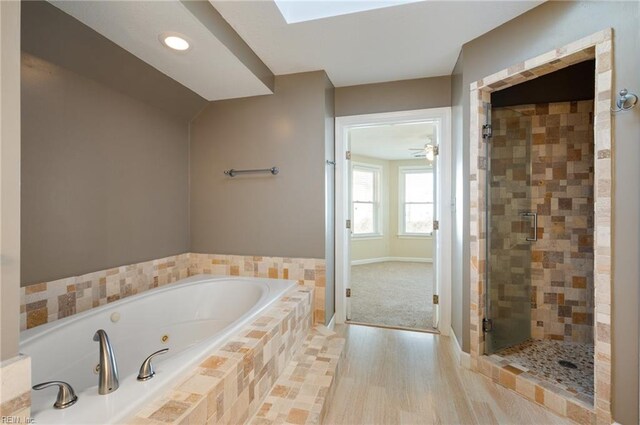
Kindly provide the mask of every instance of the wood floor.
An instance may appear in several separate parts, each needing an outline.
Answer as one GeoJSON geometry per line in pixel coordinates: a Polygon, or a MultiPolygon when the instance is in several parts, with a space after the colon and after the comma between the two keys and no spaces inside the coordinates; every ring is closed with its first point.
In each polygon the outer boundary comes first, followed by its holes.
{"type": "Polygon", "coordinates": [[[328,406],[324,425],[395,424],[516,424],[520,425],[573,424],[513,392],[495,384],[487,378],[458,366],[448,337],[431,334],[351,325],[340,325],[334,330],[346,338],[345,357],[340,369],[338,384],[333,398],[328,406]]]}

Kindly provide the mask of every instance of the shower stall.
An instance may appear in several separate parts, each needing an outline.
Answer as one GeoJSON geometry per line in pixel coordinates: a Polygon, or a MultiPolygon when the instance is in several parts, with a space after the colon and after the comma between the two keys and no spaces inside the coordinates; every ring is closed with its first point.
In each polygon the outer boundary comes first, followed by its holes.
{"type": "Polygon", "coordinates": [[[593,247],[594,213],[594,187],[593,100],[497,107],[485,106],[488,119],[486,137],[487,178],[486,183],[487,256],[485,306],[485,354],[497,355],[523,366],[533,374],[593,403],[594,252],[593,247]]]}

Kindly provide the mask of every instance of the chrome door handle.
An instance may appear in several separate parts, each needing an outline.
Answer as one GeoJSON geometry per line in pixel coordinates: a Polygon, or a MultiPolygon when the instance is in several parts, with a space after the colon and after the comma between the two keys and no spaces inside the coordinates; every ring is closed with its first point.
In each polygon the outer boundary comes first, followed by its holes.
{"type": "Polygon", "coordinates": [[[528,237],[527,236],[526,241],[537,241],[537,213],[533,212],[524,212],[520,214],[520,215],[524,217],[533,217],[533,237],[528,237]]]}

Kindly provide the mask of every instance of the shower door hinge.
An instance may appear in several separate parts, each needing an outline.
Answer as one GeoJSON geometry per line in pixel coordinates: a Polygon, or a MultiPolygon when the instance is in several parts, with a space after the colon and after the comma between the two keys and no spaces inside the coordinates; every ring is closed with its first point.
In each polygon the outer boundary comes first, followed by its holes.
{"type": "Polygon", "coordinates": [[[347,220],[346,221],[346,227],[347,229],[351,229],[351,220],[349,219],[347,220]]]}
{"type": "Polygon", "coordinates": [[[434,220],[433,223],[433,230],[439,230],[439,220],[434,220]]]}
{"type": "Polygon", "coordinates": [[[433,154],[434,156],[438,156],[439,154],[439,145],[434,145],[432,149],[433,149],[433,154]]]}
{"type": "Polygon", "coordinates": [[[486,124],[482,126],[482,135],[483,139],[488,139],[492,137],[492,128],[491,124],[486,124]]]}
{"type": "Polygon", "coordinates": [[[347,298],[351,297],[351,290],[350,288],[346,288],[346,297],[349,297],[347,298]]]}
{"type": "Polygon", "coordinates": [[[493,329],[493,323],[492,319],[488,319],[484,318],[482,322],[482,329],[484,333],[487,333],[492,331],[493,329]]]}
{"type": "Polygon", "coordinates": [[[433,298],[433,303],[434,305],[438,305],[439,303],[439,295],[435,295],[434,293],[433,298]]]}
{"type": "Polygon", "coordinates": [[[347,151],[346,150],[345,155],[346,160],[351,160],[351,151],[347,151]]]}

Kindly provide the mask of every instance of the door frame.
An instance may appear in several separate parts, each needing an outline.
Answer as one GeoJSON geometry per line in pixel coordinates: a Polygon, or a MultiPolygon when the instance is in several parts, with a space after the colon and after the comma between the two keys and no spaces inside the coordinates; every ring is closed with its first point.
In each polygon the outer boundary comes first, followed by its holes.
{"type": "MultiPolygon", "coordinates": [[[[487,177],[487,158],[484,154],[484,140],[482,136],[482,126],[485,121],[485,112],[482,103],[490,102],[491,92],[504,89],[586,60],[595,59],[594,135],[594,348],[596,353],[594,361],[594,383],[595,395],[593,408],[578,403],[569,395],[535,383],[535,395],[544,390],[542,401],[535,400],[562,416],[567,416],[581,422],[586,418],[592,422],[596,419],[598,423],[612,423],[611,413],[612,361],[611,329],[613,325],[612,306],[612,219],[614,215],[613,190],[613,161],[615,148],[612,130],[612,80],[614,63],[612,59],[613,31],[608,28],[499,71],[470,84],[469,111],[469,195],[470,232],[466,243],[470,251],[469,276],[469,321],[470,361],[471,369],[492,377],[500,376],[499,382],[514,382],[528,379],[525,374],[515,374],[511,369],[494,364],[491,356],[485,356],[485,337],[482,327],[485,311],[486,278],[485,273],[487,255],[485,241],[487,234],[484,202],[486,194],[484,183],[487,177]]],[[[529,384],[511,388],[530,399],[529,384]]]]}
{"type": "Polygon", "coordinates": [[[438,329],[442,335],[448,335],[451,324],[451,226],[452,200],[451,133],[451,107],[414,110],[336,117],[335,122],[336,162],[335,185],[336,192],[335,213],[336,222],[335,231],[335,307],[335,322],[340,325],[346,321],[346,281],[350,265],[348,243],[351,237],[345,223],[349,216],[350,206],[347,201],[348,189],[348,177],[350,162],[346,159],[347,145],[347,132],[352,127],[409,121],[440,120],[442,132],[439,144],[439,155],[437,171],[437,185],[436,216],[439,221],[440,228],[434,236],[434,262],[437,262],[434,280],[434,292],[439,294],[438,316],[438,329]]]}

